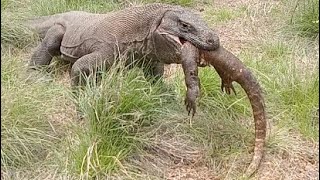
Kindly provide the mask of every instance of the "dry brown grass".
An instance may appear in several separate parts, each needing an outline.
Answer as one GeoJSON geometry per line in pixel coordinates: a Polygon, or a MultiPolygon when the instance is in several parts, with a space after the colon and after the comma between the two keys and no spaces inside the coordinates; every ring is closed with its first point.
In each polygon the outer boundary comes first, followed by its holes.
{"type": "MultiPolygon", "coordinates": [[[[318,69],[319,47],[318,40],[312,41],[308,39],[298,38],[288,38],[280,32],[285,23],[285,18],[273,15],[279,11],[287,11],[291,9],[283,6],[280,1],[268,1],[246,0],[237,1],[231,0],[224,1],[222,0],[214,0],[211,7],[205,5],[203,15],[206,19],[210,19],[208,12],[221,8],[227,8],[234,11],[242,7],[246,7],[246,12],[234,19],[223,23],[211,23],[211,27],[219,33],[222,45],[238,56],[241,51],[270,42],[279,41],[292,48],[292,61],[296,63],[301,73],[308,71],[312,72],[318,69]]],[[[266,180],[291,179],[297,180],[304,179],[318,179],[319,173],[319,141],[314,142],[304,138],[297,131],[293,132],[286,130],[280,129],[275,125],[271,125],[271,132],[269,136],[269,146],[267,150],[265,158],[258,172],[252,179],[266,180]]],[[[213,169],[218,167],[209,167],[204,164],[191,168],[189,165],[181,166],[168,174],[174,179],[233,179],[237,176],[238,166],[244,166],[244,157],[241,155],[226,163],[226,166],[216,173],[213,169]]],[[[182,72],[181,67],[177,65],[168,65],[166,69],[166,74],[168,78],[178,72],[182,72]]],[[[257,49],[258,55],[262,49],[257,49]]],[[[220,163],[219,168],[222,167],[220,163]]]]}
{"type": "MultiPolygon", "coordinates": [[[[212,157],[208,155],[209,151],[207,144],[197,140],[195,136],[184,130],[188,129],[190,119],[185,115],[177,115],[173,114],[171,118],[159,122],[147,131],[148,145],[139,150],[124,162],[119,162],[122,170],[109,179],[167,179],[171,180],[186,179],[198,180],[211,179],[237,179],[243,172],[250,161],[251,155],[247,151],[234,153],[227,157],[212,157]]],[[[283,36],[279,29],[284,23],[282,18],[273,14],[279,11],[287,10],[280,1],[236,0],[214,0],[211,6],[196,5],[204,8],[203,16],[210,22],[212,27],[219,33],[222,45],[238,56],[243,50],[257,51],[255,55],[260,56],[261,52],[260,46],[274,40],[281,41],[291,48],[292,61],[297,62],[300,69],[313,71],[318,68],[318,61],[314,59],[319,57],[319,47],[317,42],[311,42],[305,39],[294,39],[283,36]],[[226,21],[218,22],[210,21],[210,12],[223,8],[233,12],[237,12],[237,15],[226,21]]],[[[305,138],[297,131],[277,126],[271,119],[266,155],[258,172],[252,179],[318,179],[319,173],[319,142],[315,142],[305,138]]],[[[74,104],[66,98],[56,101],[54,112],[48,116],[51,122],[57,126],[67,126],[74,123],[78,123],[74,104]]],[[[66,172],[61,172],[58,167],[40,167],[35,172],[21,171],[15,173],[15,179],[23,179],[27,177],[34,177],[38,179],[77,179],[79,176],[73,176],[66,172]]],[[[53,75],[58,83],[69,88],[70,82],[66,66],[57,66],[61,67],[53,75]]],[[[166,65],[165,80],[169,82],[173,81],[175,75],[183,73],[180,65],[166,65]]],[[[77,141],[70,135],[75,132],[65,130],[66,142],[77,141]]],[[[1,176],[5,179],[11,179],[11,171],[1,171],[1,176]]],[[[240,124],[254,127],[251,119],[244,119],[240,124]]],[[[25,54],[25,59],[29,59],[30,54],[25,54]]],[[[66,167],[70,160],[66,159],[66,167]]]]}

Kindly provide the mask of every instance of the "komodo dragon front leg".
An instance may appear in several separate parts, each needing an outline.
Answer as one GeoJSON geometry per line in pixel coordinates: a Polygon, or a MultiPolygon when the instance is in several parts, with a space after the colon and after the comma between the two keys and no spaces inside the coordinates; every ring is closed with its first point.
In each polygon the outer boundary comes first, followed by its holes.
{"type": "Polygon", "coordinates": [[[142,67],[144,74],[145,77],[149,79],[150,78],[152,78],[152,83],[154,83],[158,81],[159,79],[163,77],[164,73],[164,64],[163,62],[153,61],[152,61],[150,65],[145,65],[147,66],[142,67]]]}

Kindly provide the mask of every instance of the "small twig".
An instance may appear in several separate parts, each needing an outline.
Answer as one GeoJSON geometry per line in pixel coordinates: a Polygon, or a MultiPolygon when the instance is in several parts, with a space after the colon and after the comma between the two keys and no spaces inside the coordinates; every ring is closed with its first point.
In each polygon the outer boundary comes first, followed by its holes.
{"type": "Polygon", "coordinates": [[[294,8],[290,19],[290,23],[294,22],[293,21],[293,17],[296,10],[298,6],[298,2],[297,0],[294,8]]]}

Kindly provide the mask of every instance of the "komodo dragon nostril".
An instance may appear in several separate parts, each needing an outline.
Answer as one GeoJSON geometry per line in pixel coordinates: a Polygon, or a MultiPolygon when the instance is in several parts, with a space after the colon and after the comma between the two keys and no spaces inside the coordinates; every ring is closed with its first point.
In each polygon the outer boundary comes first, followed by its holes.
{"type": "Polygon", "coordinates": [[[214,44],[215,41],[213,39],[209,39],[206,41],[208,44],[212,44],[210,45],[214,44]]]}

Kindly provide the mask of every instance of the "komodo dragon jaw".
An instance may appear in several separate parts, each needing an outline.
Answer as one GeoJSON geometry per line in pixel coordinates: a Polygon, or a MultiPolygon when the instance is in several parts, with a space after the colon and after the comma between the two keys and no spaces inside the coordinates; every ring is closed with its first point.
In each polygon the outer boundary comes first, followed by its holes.
{"type": "Polygon", "coordinates": [[[193,45],[199,49],[206,50],[214,50],[218,48],[220,44],[219,36],[211,29],[208,26],[199,16],[195,14],[190,11],[184,10],[168,10],[164,15],[159,26],[158,25],[157,32],[160,34],[164,35],[166,39],[172,42],[180,49],[185,42],[189,42],[193,45]]]}

